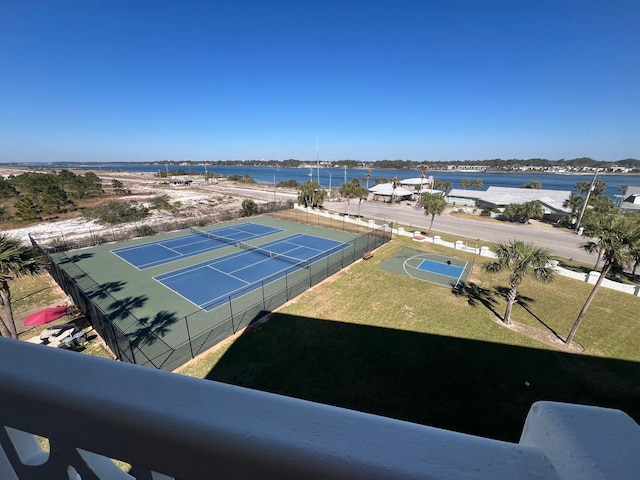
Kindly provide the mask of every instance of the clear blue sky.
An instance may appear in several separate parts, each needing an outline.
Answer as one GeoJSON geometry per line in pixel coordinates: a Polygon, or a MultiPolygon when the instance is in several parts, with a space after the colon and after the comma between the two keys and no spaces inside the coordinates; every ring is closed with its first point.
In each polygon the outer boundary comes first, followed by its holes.
{"type": "Polygon", "coordinates": [[[448,160],[503,158],[573,158],[587,156],[600,160],[640,158],[640,6],[639,0],[388,0],[295,0],[171,1],[115,0],[41,1],[22,0],[0,2],[0,161],[122,161],[316,158],[316,137],[321,160],[373,159],[448,160]]]}

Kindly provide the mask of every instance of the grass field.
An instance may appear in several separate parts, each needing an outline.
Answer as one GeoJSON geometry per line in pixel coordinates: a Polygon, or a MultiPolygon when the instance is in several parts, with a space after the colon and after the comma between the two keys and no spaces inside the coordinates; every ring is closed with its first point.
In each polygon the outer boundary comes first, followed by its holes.
{"type": "MultiPolygon", "coordinates": [[[[504,312],[506,275],[486,275],[481,268],[484,259],[478,257],[468,281],[476,286],[456,296],[449,289],[377,269],[380,264],[406,246],[451,256],[450,249],[397,237],[394,241],[378,250],[372,260],[357,263],[280,309],[268,322],[248,329],[243,335],[189,364],[182,373],[467,433],[517,442],[531,403],[542,399],[620,408],[640,421],[640,354],[637,341],[640,331],[637,315],[640,298],[601,288],[575,338],[584,348],[583,354],[569,353],[560,346],[535,340],[502,325],[495,318],[504,312]]],[[[514,307],[513,321],[540,334],[540,338],[566,337],[592,285],[558,276],[557,282],[545,286],[528,280],[521,286],[519,303],[514,307]]],[[[456,252],[456,256],[472,261],[474,255],[456,252]]]]}

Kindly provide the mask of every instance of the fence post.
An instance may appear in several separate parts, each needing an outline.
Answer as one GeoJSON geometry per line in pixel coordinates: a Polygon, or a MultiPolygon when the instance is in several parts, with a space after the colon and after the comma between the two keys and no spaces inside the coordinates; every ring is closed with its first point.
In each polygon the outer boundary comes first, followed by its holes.
{"type": "Polygon", "coordinates": [[[194,356],[192,342],[189,329],[188,320],[186,316],[183,318],[185,319],[185,323],[190,350],[191,357],[193,360],[194,356]]]}

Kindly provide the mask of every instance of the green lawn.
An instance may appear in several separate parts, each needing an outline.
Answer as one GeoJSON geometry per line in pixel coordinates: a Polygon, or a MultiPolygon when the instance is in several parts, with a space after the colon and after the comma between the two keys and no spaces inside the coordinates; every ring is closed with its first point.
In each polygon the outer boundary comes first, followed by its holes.
{"type": "MultiPolygon", "coordinates": [[[[537,400],[552,400],[620,408],[640,420],[640,353],[637,346],[640,330],[637,314],[640,298],[604,289],[600,290],[576,338],[586,351],[579,355],[527,337],[495,322],[495,313],[502,315],[506,303],[500,292],[506,287],[506,275],[486,275],[479,266],[486,260],[479,257],[469,280],[477,285],[469,294],[454,295],[449,289],[377,269],[378,265],[406,246],[452,255],[452,250],[399,238],[377,251],[374,259],[359,263],[309,291],[275,313],[269,321],[246,331],[243,335],[189,364],[182,373],[482,436],[517,441],[530,405],[537,400]]],[[[526,281],[521,290],[522,301],[514,307],[513,320],[550,336],[566,337],[591,285],[561,277],[551,286],[526,281]]],[[[458,257],[473,259],[473,255],[455,252],[458,257]]]]}

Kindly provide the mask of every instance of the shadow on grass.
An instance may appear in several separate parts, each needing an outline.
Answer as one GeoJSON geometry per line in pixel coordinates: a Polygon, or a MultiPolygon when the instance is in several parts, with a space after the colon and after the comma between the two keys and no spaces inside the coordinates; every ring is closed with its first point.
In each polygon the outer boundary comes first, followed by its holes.
{"type": "Polygon", "coordinates": [[[489,289],[483,288],[473,282],[466,283],[464,282],[460,282],[452,289],[452,293],[457,296],[464,296],[467,300],[467,302],[470,306],[475,307],[481,305],[485,306],[488,309],[497,317],[503,319],[502,315],[494,309],[498,302],[494,297],[494,293],[489,289]]]}
{"type": "Polygon", "coordinates": [[[268,322],[247,330],[227,351],[205,378],[209,379],[461,432],[514,442],[518,441],[527,414],[534,401],[547,400],[620,408],[638,421],[640,417],[640,363],[449,337],[280,314],[275,314],[268,322]]]}
{"type": "Polygon", "coordinates": [[[52,285],[50,285],[31,292],[21,297],[18,297],[14,299],[12,299],[12,304],[15,306],[19,302],[26,300],[31,297],[46,291],[52,290],[56,287],[52,285]]]}

